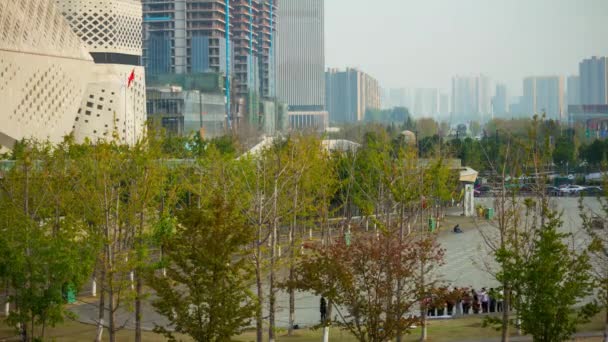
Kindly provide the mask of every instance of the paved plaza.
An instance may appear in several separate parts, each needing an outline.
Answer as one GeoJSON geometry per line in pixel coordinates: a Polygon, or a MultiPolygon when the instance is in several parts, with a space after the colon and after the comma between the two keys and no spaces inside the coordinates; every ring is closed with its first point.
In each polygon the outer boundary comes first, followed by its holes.
{"type": "MultiPolygon", "coordinates": [[[[489,233],[495,230],[487,221],[460,217],[459,211],[451,210],[439,238],[441,245],[446,251],[445,259],[446,263],[439,271],[441,278],[447,285],[461,287],[472,287],[476,289],[483,287],[492,287],[498,285],[488,268],[492,266],[492,258],[488,256],[488,252],[481,234],[480,230],[489,233]],[[454,234],[449,231],[454,223],[459,223],[464,232],[463,234],[454,234]]],[[[578,198],[572,198],[556,198],[552,200],[557,210],[563,210],[564,232],[572,232],[574,236],[573,243],[579,247],[585,243],[585,235],[580,232],[581,221],[578,206],[578,198]]],[[[307,293],[297,293],[296,300],[296,323],[302,327],[314,325],[319,322],[319,304],[320,298],[307,293]]],[[[278,296],[277,326],[288,327],[288,296],[281,292],[278,296]]],[[[85,304],[75,306],[74,310],[84,322],[93,323],[97,315],[97,306],[93,303],[85,304]]],[[[166,324],[166,320],[154,312],[150,305],[146,303],[144,311],[144,329],[152,329],[157,324],[166,324]]],[[[119,324],[128,320],[127,327],[134,327],[134,317],[131,313],[122,312],[119,316],[119,324]]],[[[600,207],[596,198],[585,198],[584,205],[596,210],[600,207]]],[[[478,204],[491,207],[494,201],[490,198],[477,199],[478,204]]]]}

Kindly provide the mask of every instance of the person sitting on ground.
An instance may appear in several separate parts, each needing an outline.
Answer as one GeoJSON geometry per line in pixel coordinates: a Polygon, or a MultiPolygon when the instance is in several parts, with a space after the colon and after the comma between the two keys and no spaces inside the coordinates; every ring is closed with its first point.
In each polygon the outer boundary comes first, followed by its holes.
{"type": "Polygon", "coordinates": [[[460,227],[458,223],[453,229],[453,232],[456,233],[463,233],[462,229],[460,227]]]}

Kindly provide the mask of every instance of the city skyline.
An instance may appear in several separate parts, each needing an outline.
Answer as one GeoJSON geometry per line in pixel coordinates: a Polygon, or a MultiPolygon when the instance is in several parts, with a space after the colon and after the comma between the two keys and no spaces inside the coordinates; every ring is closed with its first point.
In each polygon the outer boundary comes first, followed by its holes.
{"type": "Polygon", "coordinates": [[[600,0],[588,0],[583,7],[575,0],[538,0],[533,2],[497,0],[484,1],[472,0],[453,2],[438,0],[425,1],[409,0],[383,0],[381,6],[369,6],[367,1],[357,0],[334,0],[326,2],[326,67],[357,67],[376,77],[384,88],[401,88],[405,87],[436,88],[445,93],[450,90],[452,77],[459,75],[474,75],[482,73],[495,81],[506,85],[510,95],[517,96],[523,94],[522,80],[532,75],[560,75],[565,77],[578,74],[578,63],[585,58],[608,55],[608,41],[602,38],[608,35],[608,26],[603,22],[608,13],[608,2],[600,0]],[[431,15],[435,20],[427,20],[431,15]]]}

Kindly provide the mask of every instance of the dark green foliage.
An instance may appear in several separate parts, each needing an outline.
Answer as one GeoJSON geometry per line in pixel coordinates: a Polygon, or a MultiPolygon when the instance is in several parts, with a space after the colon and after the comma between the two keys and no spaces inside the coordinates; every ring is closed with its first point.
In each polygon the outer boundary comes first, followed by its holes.
{"type": "MultiPolygon", "coordinates": [[[[225,188],[229,181],[222,162],[217,162],[212,168],[215,172],[205,181],[206,197],[202,199],[200,208],[191,208],[182,213],[174,234],[162,234],[165,261],[167,265],[167,277],[156,274],[148,274],[148,284],[156,293],[158,298],[152,303],[157,311],[168,318],[176,332],[189,335],[196,341],[227,341],[250,323],[255,311],[254,297],[250,290],[253,273],[252,267],[247,258],[245,247],[253,242],[253,230],[249,229],[242,213],[239,198],[238,189],[234,186],[225,188]]],[[[163,334],[171,341],[175,340],[173,333],[164,327],[157,326],[155,331],[163,334]]]]}
{"type": "Polygon", "coordinates": [[[568,165],[574,168],[576,161],[576,147],[574,142],[571,137],[567,135],[563,135],[556,139],[553,155],[553,160],[556,165],[568,165]]]}
{"type": "Polygon", "coordinates": [[[4,288],[9,288],[9,300],[18,310],[11,311],[7,321],[12,325],[21,324],[20,334],[27,339],[44,338],[44,327],[53,326],[63,321],[65,317],[72,316],[65,306],[64,291],[69,285],[78,290],[92,272],[97,241],[94,236],[88,236],[87,227],[72,209],[78,199],[73,193],[73,180],[78,174],[77,167],[66,158],[69,154],[66,144],[53,147],[49,145],[24,142],[13,153],[15,164],[0,181],[0,282],[4,288]]]}
{"type": "Polygon", "coordinates": [[[553,212],[546,212],[546,223],[532,234],[531,252],[527,255],[520,252],[502,250],[497,253],[499,262],[505,265],[501,276],[511,280],[517,295],[513,303],[519,315],[524,332],[533,336],[534,341],[550,342],[568,340],[576,331],[577,325],[587,322],[597,311],[592,303],[578,308],[585,297],[592,294],[593,284],[590,274],[591,265],[587,253],[576,253],[568,247],[567,240],[572,235],[557,232],[562,225],[559,215],[553,212]]]}

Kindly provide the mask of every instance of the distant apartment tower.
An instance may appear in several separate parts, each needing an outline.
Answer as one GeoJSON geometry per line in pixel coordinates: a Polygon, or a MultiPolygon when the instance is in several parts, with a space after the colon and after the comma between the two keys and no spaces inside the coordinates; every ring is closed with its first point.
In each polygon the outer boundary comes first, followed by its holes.
{"type": "MultiPolygon", "coordinates": [[[[581,105],[581,97],[580,76],[569,76],[566,81],[567,89],[566,91],[567,95],[566,97],[567,105],[581,105]]],[[[568,108],[565,105],[564,108],[568,108]]]]}
{"type": "Polygon", "coordinates": [[[274,46],[276,27],[277,0],[143,0],[144,24],[144,43],[143,62],[149,75],[173,73],[179,74],[190,73],[204,73],[211,72],[229,74],[233,82],[231,89],[237,95],[246,95],[251,92],[259,93],[263,97],[275,97],[274,77],[274,46]],[[229,15],[226,17],[226,2],[229,2],[229,15]],[[227,25],[229,29],[229,38],[227,42],[227,25]]]}
{"type": "Polygon", "coordinates": [[[595,105],[608,104],[608,57],[594,57],[583,60],[579,65],[580,87],[580,99],[582,105],[595,105]]]}
{"type": "Polygon", "coordinates": [[[334,123],[355,122],[364,120],[367,109],[381,109],[380,90],[378,81],[366,73],[356,69],[348,68],[346,70],[330,69],[325,73],[326,103],[330,122],[334,123]]]}
{"type": "Polygon", "coordinates": [[[448,94],[440,94],[439,109],[439,113],[440,115],[445,116],[449,115],[450,111],[449,96],[448,94]]]}
{"type": "Polygon", "coordinates": [[[542,77],[529,77],[524,79],[523,84],[524,91],[523,102],[524,109],[526,114],[531,116],[535,114],[540,114],[545,113],[548,119],[561,120],[565,120],[564,109],[564,78],[561,76],[546,76],[542,77]]]}
{"type": "Polygon", "coordinates": [[[478,76],[468,77],[457,76],[452,79],[452,114],[459,117],[474,118],[485,121],[491,112],[490,79],[483,75],[478,76]]]}
{"type": "Polygon", "coordinates": [[[413,109],[414,102],[414,98],[413,93],[410,89],[404,88],[392,88],[394,89],[389,89],[388,94],[388,99],[391,107],[405,107],[411,110],[413,109]]]}
{"type": "Polygon", "coordinates": [[[439,113],[439,90],[432,88],[418,88],[414,90],[414,103],[413,108],[409,108],[411,113],[415,116],[420,117],[430,117],[435,118],[439,113]]]}
{"type": "Polygon", "coordinates": [[[328,123],[328,114],[326,110],[325,87],[325,63],[324,0],[281,0],[278,17],[277,48],[277,96],[279,100],[287,103],[288,107],[291,127],[295,129],[310,127],[321,129],[326,128],[328,123]]]}
{"type": "Polygon", "coordinates": [[[493,111],[492,112],[494,116],[502,116],[508,113],[507,92],[506,85],[502,84],[496,84],[496,90],[494,98],[493,96],[492,107],[493,111]]]}

